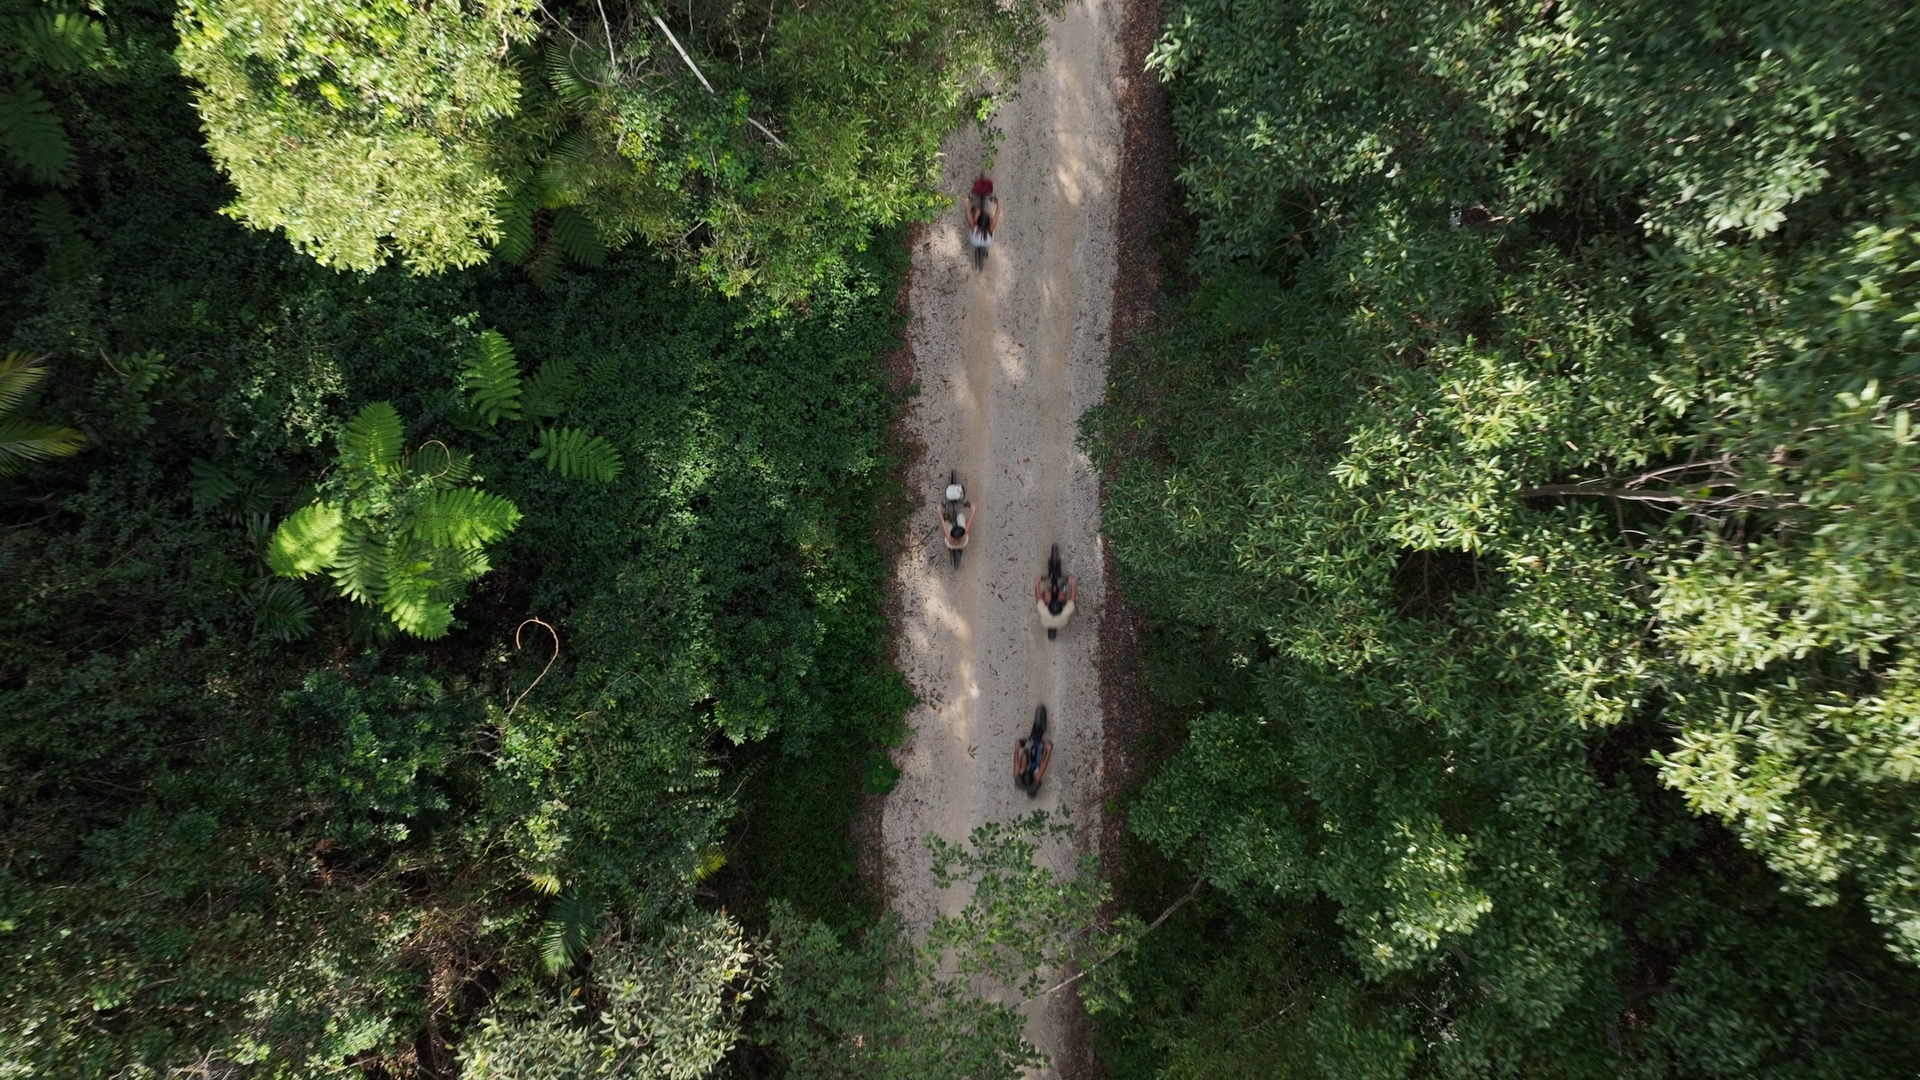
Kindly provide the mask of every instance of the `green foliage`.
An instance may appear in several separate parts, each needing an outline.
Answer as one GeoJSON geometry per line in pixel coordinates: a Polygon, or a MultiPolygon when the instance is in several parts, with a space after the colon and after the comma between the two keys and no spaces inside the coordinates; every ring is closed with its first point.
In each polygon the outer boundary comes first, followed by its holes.
{"type": "Polygon", "coordinates": [[[778,1054],[787,1075],[795,1080],[919,1080],[983,1080],[1015,1077],[1045,1061],[1021,1036],[1022,1018],[1009,1007],[974,995],[962,981],[937,977],[926,959],[917,954],[897,916],[889,911],[871,928],[847,942],[825,923],[801,919],[783,906],[774,908],[769,941],[778,961],[768,992],[767,1015],[754,1029],[755,1038],[778,1054]]]}
{"type": "Polygon", "coordinates": [[[609,483],[618,477],[623,465],[618,451],[603,438],[575,428],[562,427],[541,429],[539,446],[528,455],[532,460],[541,461],[551,470],[568,479],[592,479],[602,483],[609,483]]]}
{"type": "Polygon", "coordinates": [[[1037,811],[1007,823],[990,822],[974,829],[965,844],[956,844],[931,835],[923,839],[931,857],[934,882],[943,889],[962,883],[971,885],[970,901],[958,914],[938,916],[923,945],[930,966],[1011,986],[1029,1000],[1039,993],[1049,977],[1097,962],[1084,948],[1100,907],[1111,898],[1094,854],[1084,851],[1065,878],[1038,862],[1044,846],[1068,846],[1073,830],[1065,819],[1054,821],[1046,811],[1037,811]]]}
{"type": "Polygon", "coordinates": [[[52,105],[37,87],[17,86],[11,89],[0,86],[0,146],[13,166],[35,180],[50,181],[60,176],[68,163],[70,154],[68,144],[52,105]]]}
{"type": "Polygon", "coordinates": [[[901,771],[893,763],[889,755],[877,749],[869,751],[867,761],[862,773],[862,784],[865,791],[873,795],[884,795],[890,793],[896,785],[901,771]]]}
{"type": "Polygon", "coordinates": [[[596,943],[590,996],[595,1008],[530,988],[483,1022],[460,1047],[465,1077],[511,1080],[574,1080],[584,1077],[696,1080],[710,1073],[739,1037],[740,1012],[760,982],[752,954],[739,926],[723,915],[698,915],[668,927],[658,938],[632,938],[609,933],[596,943]]]}
{"type": "Polygon", "coordinates": [[[42,424],[15,416],[47,374],[43,358],[16,351],[7,353],[0,361],[0,477],[15,476],[32,462],[74,455],[85,445],[84,435],[71,428],[42,424]]]}
{"type": "Polygon", "coordinates": [[[486,330],[477,337],[463,364],[460,381],[468,396],[468,407],[490,426],[497,424],[501,419],[518,420],[521,416],[522,379],[511,345],[504,336],[493,330],[486,330]]]}
{"type": "Polygon", "coordinates": [[[0,155],[29,180],[41,183],[57,183],[68,178],[71,150],[65,130],[41,83],[48,79],[103,67],[108,60],[106,36],[102,23],[87,15],[16,0],[0,5],[0,63],[12,85],[0,84],[0,155]]]}
{"type": "Polygon", "coordinates": [[[550,284],[563,258],[583,268],[601,266],[609,250],[640,238],[728,297],[751,291],[763,310],[789,309],[843,280],[875,230],[924,219],[948,203],[934,187],[940,143],[955,126],[991,112],[978,89],[991,81],[1010,85],[1037,50],[1055,1],[936,3],[925,0],[870,0],[824,8],[801,4],[687,14],[681,42],[647,9],[560,4],[536,33],[529,5],[507,1],[421,10],[402,4],[296,6],[276,0],[182,0],[180,66],[192,79],[213,156],[240,193],[227,211],[255,228],[276,229],[325,265],[365,271],[397,254],[417,273],[474,265],[494,251],[550,284]]]}
{"type": "Polygon", "coordinates": [[[478,264],[501,235],[492,204],[506,189],[498,174],[497,132],[518,110],[521,82],[504,49],[533,36],[531,6],[515,0],[425,7],[396,2],[297,4],[276,0],[183,0],[177,18],[179,68],[197,84],[196,101],[213,159],[232,179],[239,195],[225,212],[254,228],[283,231],[293,245],[326,266],[366,272],[398,254],[417,272],[432,272],[478,264]]]}
{"type": "Polygon", "coordinates": [[[788,1075],[797,1078],[1012,1078],[1046,1062],[1020,1035],[1023,1022],[1015,1007],[988,996],[1012,988],[1029,1001],[1070,964],[1103,962],[1091,952],[1097,912],[1109,896],[1093,855],[1084,854],[1065,877],[1044,864],[1046,847],[1071,848],[1072,826],[1041,811],[1004,823],[976,827],[963,844],[925,837],[937,884],[968,886],[969,900],[959,913],[938,917],[920,946],[913,945],[897,915],[890,912],[848,940],[824,922],[804,919],[782,902],[771,911],[769,944],[775,958],[766,1017],[755,1029],[756,1039],[779,1055],[788,1075]]]}
{"type": "Polygon", "coordinates": [[[517,526],[521,514],[511,501],[462,484],[472,477],[471,458],[430,441],[409,457],[403,456],[401,422],[391,404],[380,402],[365,406],[341,431],[336,473],[322,484],[320,498],[289,516],[272,535],[267,558],[275,574],[296,579],[327,571],[341,597],[382,609],[403,632],[430,639],[444,636],[451,626],[453,609],[467,585],[491,569],[484,549],[517,526]]]}
{"type": "Polygon", "coordinates": [[[557,898],[542,928],[539,940],[542,966],[548,975],[556,974],[578,963],[586,954],[591,936],[597,928],[604,911],[603,903],[597,896],[576,890],[557,898]]]}
{"type": "Polygon", "coordinates": [[[1201,286],[1135,354],[1123,355],[1086,435],[1113,477],[1106,518],[1123,587],[1157,625],[1150,685],[1180,722],[1180,747],[1132,805],[1130,824],[1148,849],[1208,883],[1195,930],[1221,950],[1189,961],[1144,943],[1123,988],[1135,1002],[1107,1032],[1134,1075],[1225,1075],[1275,1061],[1303,1075],[1905,1075],[1920,1059],[1910,1006],[1915,919],[1913,638],[1911,409],[1916,387],[1915,127],[1914,13],[1905,6],[1303,3],[1179,6],[1152,62],[1170,83],[1201,286]]]}
{"type": "MultiPolygon", "coordinates": [[[[792,858],[824,853],[820,875],[766,876],[769,886],[830,890],[850,919],[872,916],[846,853],[862,754],[890,737],[908,695],[886,659],[875,504],[888,470],[881,441],[893,411],[877,361],[897,345],[898,243],[878,244],[801,316],[776,328],[742,329],[740,311],[675,282],[660,261],[611,251],[602,268],[559,272],[544,291],[513,272],[336,274],[217,213],[235,194],[206,158],[198,119],[173,60],[172,11],[134,4],[97,17],[113,47],[109,71],[28,74],[57,110],[73,153],[58,193],[18,176],[0,187],[0,348],[55,357],[26,412],[85,432],[88,452],[9,478],[0,545],[0,807],[0,1073],[85,1077],[199,1071],[300,1077],[453,1075],[490,999],[600,991],[546,983],[540,946],[557,897],[587,894],[632,921],[622,939],[649,956],[705,895],[766,861],[732,846],[739,808],[772,802],[748,753],[849,765],[809,799],[792,858]],[[455,464],[447,446],[472,454],[473,485],[520,508],[519,525],[484,548],[489,563],[442,640],[414,640],[378,608],[331,599],[332,578],[280,579],[265,563],[274,528],[316,501],[340,509],[342,533],[375,489],[404,489],[455,464]],[[466,409],[462,351],[488,326],[519,347],[522,419],[488,426],[466,409]],[[630,465],[608,484],[568,482],[528,458],[543,426],[602,436],[630,465]],[[388,402],[404,425],[355,425],[353,469],[342,467],[340,436],[370,403],[388,402]],[[347,472],[375,472],[378,482],[350,497],[347,472]]],[[[590,979],[600,960],[595,923],[573,973],[590,979]]]]}

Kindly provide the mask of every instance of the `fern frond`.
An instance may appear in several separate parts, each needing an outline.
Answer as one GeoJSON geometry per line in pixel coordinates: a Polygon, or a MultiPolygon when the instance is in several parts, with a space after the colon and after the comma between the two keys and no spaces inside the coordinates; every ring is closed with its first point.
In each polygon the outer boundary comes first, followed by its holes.
{"type": "Polygon", "coordinates": [[[426,639],[436,639],[446,634],[452,621],[452,598],[435,597],[437,583],[431,561],[409,543],[391,543],[385,553],[381,607],[402,631],[426,639]]]}
{"type": "Polygon", "coordinates": [[[15,23],[15,46],[36,66],[46,71],[65,72],[76,71],[86,66],[106,49],[106,36],[102,24],[84,14],[41,10],[28,15],[15,23]]]}
{"type": "Polygon", "coordinates": [[[469,407],[491,426],[503,418],[518,420],[521,415],[519,400],[522,393],[521,374],[510,342],[497,331],[489,329],[479,335],[465,357],[460,382],[468,394],[469,407]]]}
{"type": "Polygon", "coordinates": [[[457,599],[457,594],[465,584],[477,580],[492,569],[490,560],[484,548],[475,547],[441,552],[438,557],[440,563],[436,568],[436,578],[445,583],[448,589],[450,599],[457,599]]]}
{"type": "Polygon", "coordinates": [[[239,492],[241,483],[221,467],[203,459],[195,458],[190,463],[191,480],[187,483],[196,511],[214,509],[239,492]]]}
{"type": "Polygon", "coordinates": [[[254,630],[256,634],[282,641],[291,641],[306,637],[312,630],[312,618],[317,611],[298,586],[289,581],[271,580],[262,583],[249,599],[254,613],[254,630]]]}
{"type": "Polygon", "coordinates": [[[615,480],[623,470],[624,464],[618,449],[601,437],[575,427],[543,428],[540,433],[540,445],[529,454],[531,459],[544,462],[549,469],[568,479],[590,479],[605,483],[615,480]]]}
{"type": "Polygon", "coordinates": [[[520,512],[510,500],[469,486],[435,491],[421,498],[412,509],[410,535],[429,547],[463,549],[479,547],[511,532],[520,520],[520,512]]]}
{"type": "Polygon", "coordinates": [[[592,934],[599,922],[605,906],[597,896],[570,891],[555,902],[542,928],[540,938],[542,963],[549,974],[557,974],[576,963],[586,952],[592,934]]]}
{"type": "Polygon", "coordinates": [[[573,261],[588,267],[598,267],[605,262],[606,249],[594,224],[580,212],[569,206],[564,206],[554,210],[549,235],[551,242],[573,261]]]}
{"type": "Polygon", "coordinates": [[[524,259],[532,249],[534,244],[533,213],[537,206],[537,201],[530,192],[523,191],[502,194],[496,203],[495,212],[499,221],[500,239],[495,248],[496,254],[505,261],[517,263],[524,259]]]}
{"type": "Polygon", "coordinates": [[[595,92],[591,59],[580,57],[571,44],[555,40],[548,45],[543,58],[545,75],[550,86],[563,101],[576,105],[585,103],[595,92]]]}
{"type": "Polygon", "coordinates": [[[50,103],[37,87],[16,86],[11,88],[0,87],[0,152],[31,179],[42,183],[56,180],[70,160],[70,149],[64,130],[50,103]]]}
{"type": "Polygon", "coordinates": [[[544,242],[537,245],[533,253],[520,265],[528,277],[536,286],[545,289],[551,286],[564,266],[564,256],[552,242],[544,242]]]}
{"type": "Polygon", "coordinates": [[[364,647],[382,646],[391,642],[396,637],[396,629],[391,619],[376,607],[359,604],[349,604],[346,609],[343,628],[348,639],[355,644],[364,647]]]}
{"type": "Polygon", "coordinates": [[[567,358],[547,360],[526,382],[522,401],[523,409],[528,416],[543,419],[557,418],[568,409],[581,387],[577,363],[567,358]]]}
{"type": "Polygon", "coordinates": [[[376,604],[383,593],[386,573],[387,546],[359,521],[348,521],[342,533],[336,553],[327,568],[337,590],[342,596],[361,603],[376,604]]]}
{"type": "Polygon", "coordinates": [[[377,475],[384,475],[392,471],[400,464],[403,444],[403,428],[397,412],[391,404],[383,401],[366,405],[346,426],[339,437],[340,465],[350,472],[364,471],[377,475]]]}
{"type": "Polygon", "coordinates": [[[343,543],[348,535],[343,514],[338,507],[322,502],[314,502],[294,512],[275,530],[268,544],[267,558],[270,569],[280,577],[303,578],[336,564],[340,557],[343,543]]]}
{"type": "Polygon", "coordinates": [[[557,139],[545,154],[534,177],[534,186],[540,206],[550,211],[557,211],[571,203],[580,189],[578,178],[589,171],[595,148],[595,141],[581,129],[573,129],[557,139]]]}
{"type": "Polygon", "coordinates": [[[30,229],[46,245],[47,257],[41,268],[53,282],[71,282],[84,272],[93,248],[80,229],[80,222],[67,198],[58,192],[47,192],[27,203],[30,229]]]}
{"type": "Polygon", "coordinates": [[[407,464],[408,471],[414,475],[432,481],[437,487],[447,487],[462,484],[472,476],[472,455],[462,452],[455,452],[436,439],[420,446],[411,456],[407,464]]]}

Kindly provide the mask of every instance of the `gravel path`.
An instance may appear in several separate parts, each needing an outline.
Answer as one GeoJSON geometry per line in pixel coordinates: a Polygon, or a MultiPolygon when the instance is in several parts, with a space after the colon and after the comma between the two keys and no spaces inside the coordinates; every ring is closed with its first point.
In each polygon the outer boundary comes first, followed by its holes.
{"type": "MultiPolygon", "coordinates": [[[[881,810],[888,894],[911,926],[923,930],[941,910],[956,910],[966,897],[935,890],[920,839],[929,833],[960,840],[976,825],[1042,808],[1071,810],[1082,846],[1098,835],[1103,751],[1100,679],[1095,664],[1103,588],[1097,476],[1074,444],[1078,416],[1102,395],[1114,292],[1115,220],[1123,127],[1119,106],[1121,0],[1078,0],[1052,29],[1044,56],[996,119],[1006,135],[992,173],[1004,215],[984,271],[973,270],[959,210],[922,232],[913,254],[909,334],[921,389],[906,420],[910,435],[926,448],[913,479],[923,503],[895,572],[901,606],[896,660],[923,703],[909,716],[913,736],[896,756],[903,775],[881,810]],[[1075,621],[1051,642],[1038,624],[1030,590],[1056,541],[1081,599],[1075,621]],[[1025,734],[1037,703],[1048,706],[1055,757],[1038,798],[1028,798],[1010,780],[1014,739],[1025,734]],[[957,572],[950,565],[934,512],[950,468],[959,470],[980,520],[957,572]]],[[[1061,993],[1028,1008],[1027,1037],[1057,1063],[1042,1076],[1077,1075],[1077,1002],[1061,993]]],[[[958,197],[981,165],[979,142],[968,130],[947,145],[946,184],[958,197]]],[[[1064,871],[1076,853],[1063,849],[1045,853],[1064,871]]]]}

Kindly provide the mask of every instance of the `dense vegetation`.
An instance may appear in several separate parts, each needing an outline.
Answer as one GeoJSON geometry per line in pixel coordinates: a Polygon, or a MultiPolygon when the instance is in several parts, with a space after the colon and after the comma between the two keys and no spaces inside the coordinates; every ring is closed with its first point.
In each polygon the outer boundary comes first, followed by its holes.
{"type": "Polygon", "coordinates": [[[1152,621],[1150,687],[1177,728],[1167,759],[1131,803],[1133,900],[1147,908],[1203,880],[1201,897],[1143,945],[1125,980],[1133,1003],[1102,1026],[1116,1076],[1911,1076],[1920,1066],[1920,563],[1920,465],[1912,419],[1920,374],[1920,18],[1909,3],[1189,1],[1174,5],[1152,62],[1173,95],[1180,187],[1191,214],[1191,284],[1157,334],[1115,362],[1112,393],[1087,432],[1113,477],[1107,520],[1124,589],[1152,621]]]}
{"type": "Polygon", "coordinates": [[[545,277],[563,257],[597,263],[603,246],[643,238],[699,280],[774,308],[803,302],[815,289],[852,271],[847,260],[875,231],[921,217],[947,199],[932,190],[940,141],[959,123],[991,115],[990,79],[1010,77],[1041,40],[1044,13],[1060,0],[860,0],[830,4],[709,2],[685,7],[515,0],[420,6],[381,0],[181,0],[179,60],[194,83],[212,154],[239,191],[227,212],[259,228],[277,229],[324,264],[366,270],[397,256],[418,270],[475,265],[498,253],[545,277]]]}
{"type": "MultiPolygon", "coordinates": [[[[0,338],[0,1003],[0,1075],[698,1076],[720,1065],[743,1074],[939,1075],[881,1045],[853,1051],[862,1024],[909,1032],[967,1076],[1007,1075],[1030,1054],[1010,1013],[932,975],[944,952],[915,952],[858,883],[848,827],[911,698],[885,660],[880,541],[891,521],[882,358],[897,347],[903,247],[884,227],[924,210],[937,135],[958,120],[978,67],[1010,64],[1035,40],[1037,8],[993,18],[918,4],[681,11],[707,29],[684,40],[724,98],[711,109],[656,57],[638,8],[615,45],[630,77],[567,91],[596,62],[564,46],[585,9],[465,6],[121,3],[83,9],[0,3],[0,338]],[[643,106],[657,94],[665,157],[614,170],[592,111],[643,106]],[[747,113],[778,130],[780,152],[746,153],[747,113]],[[302,154],[354,148],[359,137],[394,150],[351,162],[302,154]],[[920,988],[887,1011],[874,994],[891,978],[920,988]],[[869,61],[852,67],[819,50],[821,34],[869,61]],[[720,45],[765,39],[751,64],[720,45]],[[754,229],[813,237],[770,244],[754,229]],[[855,15],[861,37],[825,25],[855,15]]],[[[975,870],[1020,847],[986,844],[975,870]]]]}

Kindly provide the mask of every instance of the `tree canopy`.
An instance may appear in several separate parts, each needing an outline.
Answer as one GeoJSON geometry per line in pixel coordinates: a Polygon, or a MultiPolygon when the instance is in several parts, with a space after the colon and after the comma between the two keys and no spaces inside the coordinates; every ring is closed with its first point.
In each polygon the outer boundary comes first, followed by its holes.
{"type": "Polygon", "coordinates": [[[1117,371],[1088,435],[1114,476],[1107,516],[1123,586],[1157,624],[1158,694],[1183,724],[1184,740],[1130,811],[1141,844],[1213,886],[1188,932],[1227,935],[1222,959],[1138,971],[1141,1006],[1111,1032],[1145,1075],[1223,1075],[1274,1059],[1302,1075],[1906,1075],[1920,1060],[1912,1031],[1920,932],[1913,522],[1920,485],[1910,416],[1920,384],[1919,83],[1910,4],[1375,3],[1178,4],[1151,62],[1172,93],[1197,287],[1117,371]],[[1236,978],[1260,987],[1251,1002],[1220,999],[1236,978]]]}
{"type": "Polygon", "coordinates": [[[749,294],[771,309],[787,308],[840,277],[874,231],[925,217],[947,201],[934,191],[940,142],[959,123],[985,120],[995,86],[1009,84],[1040,43],[1044,17],[1059,0],[867,1],[839,4],[704,5],[674,12],[633,4],[287,2],[282,0],[183,0],[178,16],[180,65],[193,80],[210,150],[239,193],[225,211],[253,227],[278,231],[324,265],[366,272],[396,257],[418,273],[473,266],[497,254],[545,276],[560,258],[590,264],[637,237],[725,295],[749,294]]]}

